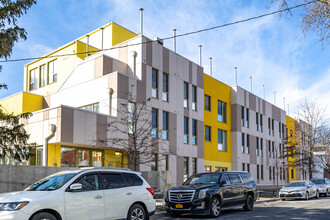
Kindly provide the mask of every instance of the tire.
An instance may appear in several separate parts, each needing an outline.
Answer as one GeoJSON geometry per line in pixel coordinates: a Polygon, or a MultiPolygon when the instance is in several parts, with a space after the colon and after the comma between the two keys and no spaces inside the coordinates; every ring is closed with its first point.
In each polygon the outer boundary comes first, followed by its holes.
{"type": "Polygon", "coordinates": [[[181,216],[181,213],[177,212],[172,212],[171,215],[172,217],[176,218],[181,216]]]}
{"type": "Polygon", "coordinates": [[[221,202],[219,198],[217,197],[213,197],[211,200],[209,210],[210,208],[210,216],[214,218],[219,217],[219,216],[221,213],[221,202]]]}
{"type": "Polygon", "coordinates": [[[30,219],[33,220],[57,220],[57,219],[53,214],[46,212],[41,212],[36,214],[30,219]]]}
{"type": "Polygon", "coordinates": [[[281,199],[281,201],[285,201],[285,199],[281,199]]]}
{"type": "Polygon", "coordinates": [[[309,193],[307,191],[306,194],[305,200],[309,200],[309,193]]]}
{"type": "Polygon", "coordinates": [[[329,195],[329,193],[327,189],[326,192],[324,195],[324,197],[328,197],[329,195]]]}
{"type": "Polygon", "coordinates": [[[135,219],[140,220],[146,220],[147,218],[146,210],[140,205],[138,204],[133,204],[130,208],[128,212],[127,219],[127,220],[131,220],[135,219]]]}
{"type": "Polygon", "coordinates": [[[320,195],[318,190],[316,193],[315,199],[319,199],[320,195]]]}
{"type": "Polygon", "coordinates": [[[247,197],[245,204],[243,207],[243,210],[246,211],[252,211],[254,206],[254,200],[252,196],[253,195],[248,194],[247,197]]]}

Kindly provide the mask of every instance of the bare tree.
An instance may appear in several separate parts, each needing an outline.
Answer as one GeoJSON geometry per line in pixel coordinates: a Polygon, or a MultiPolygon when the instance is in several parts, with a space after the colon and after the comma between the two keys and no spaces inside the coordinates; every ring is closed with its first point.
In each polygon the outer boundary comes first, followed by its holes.
{"type": "MultiPolygon", "coordinates": [[[[279,7],[281,9],[286,9],[293,6],[300,4],[305,4],[302,9],[300,16],[300,25],[304,33],[311,32],[315,32],[318,36],[320,42],[324,43],[328,43],[330,38],[329,27],[330,29],[330,0],[291,0],[272,0],[272,2],[280,2],[279,7]]],[[[293,11],[289,10],[291,16],[293,11]]]]}
{"type": "Polygon", "coordinates": [[[150,98],[141,103],[137,103],[130,93],[129,95],[129,99],[120,104],[117,109],[118,117],[113,121],[108,124],[108,132],[110,132],[110,136],[105,140],[100,140],[108,148],[115,150],[119,149],[124,151],[128,166],[135,170],[138,170],[140,165],[142,164],[150,166],[151,161],[157,164],[160,160],[158,157],[158,153],[167,154],[167,150],[163,149],[163,138],[167,139],[168,135],[168,131],[163,132],[158,129],[158,118],[159,114],[157,109],[152,109],[150,105],[150,98]]]}

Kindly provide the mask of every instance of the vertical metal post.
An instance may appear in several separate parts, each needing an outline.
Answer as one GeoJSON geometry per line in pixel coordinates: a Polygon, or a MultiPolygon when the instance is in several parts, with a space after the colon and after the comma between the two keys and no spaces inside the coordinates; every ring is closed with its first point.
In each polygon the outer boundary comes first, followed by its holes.
{"type": "Polygon", "coordinates": [[[103,51],[103,47],[104,37],[104,29],[105,28],[101,27],[101,51],[103,51]]]}
{"type": "Polygon", "coordinates": [[[285,112],[285,96],[283,99],[284,107],[283,108],[285,112]]]}
{"type": "Polygon", "coordinates": [[[143,10],[145,9],[141,8],[139,9],[140,11],[140,34],[143,35],[143,10]]]}
{"type": "Polygon", "coordinates": [[[87,40],[86,49],[86,55],[88,58],[89,54],[89,37],[91,36],[87,35],[86,36],[87,40]]]}
{"type": "Polygon", "coordinates": [[[173,31],[173,51],[176,52],[176,29],[171,30],[173,31]]]}
{"type": "Polygon", "coordinates": [[[202,66],[202,45],[197,46],[199,47],[199,65],[202,66]]]}
{"type": "Polygon", "coordinates": [[[209,70],[210,68],[209,72],[210,70],[210,76],[212,76],[212,57],[210,57],[209,60],[209,70]]]}
{"type": "Polygon", "coordinates": [[[265,87],[263,83],[262,88],[262,94],[264,101],[265,99],[265,87]]]}
{"type": "Polygon", "coordinates": [[[234,67],[234,72],[235,82],[235,86],[237,86],[237,67],[234,67]]]}
{"type": "Polygon", "coordinates": [[[250,78],[250,91],[252,94],[252,76],[248,77],[250,78]]]}

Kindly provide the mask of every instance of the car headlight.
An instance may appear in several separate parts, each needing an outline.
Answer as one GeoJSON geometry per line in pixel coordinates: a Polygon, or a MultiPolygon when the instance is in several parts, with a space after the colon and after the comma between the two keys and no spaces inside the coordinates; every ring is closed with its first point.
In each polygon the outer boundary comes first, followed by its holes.
{"type": "Polygon", "coordinates": [[[201,199],[205,198],[206,196],[206,194],[209,189],[207,188],[208,189],[204,189],[199,191],[199,195],[198,198],[201,199]]]}
{"type": "Polygon", "coordinates": [[[26,206],[29,202],[27,201],[23,201],[25,202],[16,202],[4,203],[0,203],[0,211],[14,211],[19,210],[26,206]]]}

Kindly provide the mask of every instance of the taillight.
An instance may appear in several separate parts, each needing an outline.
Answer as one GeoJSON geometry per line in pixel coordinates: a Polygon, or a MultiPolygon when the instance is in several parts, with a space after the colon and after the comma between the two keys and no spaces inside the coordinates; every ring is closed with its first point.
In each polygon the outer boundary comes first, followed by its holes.
{"type": "Polygon", "coordinates": [[[154,194],[154,189],[152,188],[146,188],[153,196],[154,194]]]}

